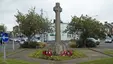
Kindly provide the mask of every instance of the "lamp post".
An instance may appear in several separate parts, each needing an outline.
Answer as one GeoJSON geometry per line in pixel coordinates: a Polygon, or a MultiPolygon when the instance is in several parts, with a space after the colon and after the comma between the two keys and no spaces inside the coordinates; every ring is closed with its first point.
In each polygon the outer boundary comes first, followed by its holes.
{"type": "Polygon", "coordinates": [[[48,18],[48,12],[47,11],[43,11],[46,13],[46,18],[48,18]]]}
{"type": "Polygon", "coordinates": [[[90,16],[93,17],[97,17],[99,15],[92,15],[94,16],[90,16]]]}

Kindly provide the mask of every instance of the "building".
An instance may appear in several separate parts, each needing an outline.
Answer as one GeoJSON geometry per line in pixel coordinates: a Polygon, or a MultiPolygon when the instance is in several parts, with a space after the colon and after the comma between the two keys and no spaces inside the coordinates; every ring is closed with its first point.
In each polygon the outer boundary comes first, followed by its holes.
{"type": "MultiPolygon", "coordinates": [[[[39,34],[37,34],[33,37],[37,38],[39,38],[37,39],[43,42],[46,41],[55,41],[55,23],[52,23],[51,29],[52,27],[53,32],[49,33],[39,34]]],[[[74,35],[70,34],[64,32],[67,27],[68,23],[64,23],[62,21],[60,27],[61,25],[61,40],[69,40],[74,38],[78,38],[79,36],[75,34],[74,35]]],[[[14,32],[19,31],[18,26],[15,26],[13,29],[14,32]]]]}
{"type": "MultiPolygon", "coordinates": [[[[61,33],[60,31],[61,35],[61,40],[70,40],[71,39],[71,35],[70,35],[66,33],[64,33],[64,31],[66,28],[68,24],[69,23],[61,23],[61,33]]],[[[47,36],[48,40],[48,41],[52,41],[55,40],[55,23],[53,23],[52,26],[53,32],[52,33],[48,33],[48,38],[47,36]]]]}
{"type": "Polygon", "coordinates": [[[106,35],[109,35],[107,34],[112,35],[113,33],[113,24],[105,22],[104,26],[105,26],[106,35]]]}
{"type": "MultiPolygon", "coordinates": [[[[80,37],[76,34],[69,34],[64,32],[68,25],[68,23],[65,23],[61,22],[61,40],[69,40],[74,38],[78,38],[80,37]]],[[[50,41],[54,41],[55,39],[55,23],[53,23],[52,26],[53,32],[52,33],[48,33],[47,36],[47,40],[50,41]]]]}
{"type": "MultiPolygon", "coordinates": [[[[34,37],[38,37],[42,42],[45,41],[55,41],[55,23],[52,23],[51,29],[52,27],[53,32],[49,33],[41,34],[40,35],[38,34],[34,37]]],[[[67,27],[68,23],[61,23],[61,40],[66,41],[66,40],[70,40],[74,38],[79,38],[79,36],[75,34],[76,35],[66,33],[64,32],[67,27]]]]}

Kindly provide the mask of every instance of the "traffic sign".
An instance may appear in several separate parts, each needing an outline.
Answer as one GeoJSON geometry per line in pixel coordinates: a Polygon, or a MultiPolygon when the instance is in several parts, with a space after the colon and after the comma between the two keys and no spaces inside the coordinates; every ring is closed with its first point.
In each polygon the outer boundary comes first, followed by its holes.
{"type": "Polygon", "coordinates": [[[4,42],[8,42],[9,38],[7,33],[2,33],[1,36],[2,41],[4,42]]]}
{"type": "MultiPolygon", "coordinates": [[[[7,42],[8,42],[9,38],[7,33],[0,32],[0,39],[3,41],[0,43],[7,42]]],[[[4,62],[6,59],[6,53],[5,44],[3,44],[4,49],[3,47],[4,51],[4,62]]]]}

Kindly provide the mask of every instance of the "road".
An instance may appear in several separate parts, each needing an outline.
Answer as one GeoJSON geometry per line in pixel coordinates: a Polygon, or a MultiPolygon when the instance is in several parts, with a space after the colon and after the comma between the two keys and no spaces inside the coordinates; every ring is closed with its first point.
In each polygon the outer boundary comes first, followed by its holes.
{"type": "MultiPolygon", "coordinates": [[[[10,42],[7,42],[5,46],[6,46],[6,51],[13,51],[13,42],[12,41],[8,41],[10,42]]],[[[20,48],[19,43],[15,42],[14,41],[15,45],[15,50],[19,48],[19,46],[20,48]]],[[[3,50],[3,45],[0,45],[0,52],[4,51],[3,50]]]]}
{"type": "MultiPolygon", "coordinates": [[[[101,40],[101,42],[99,46],[96,47],[99,48],[108,48],[113,49],[113,43],[105,43],[105,40],[101,40]]],[[[55,42],[51,41],[53,42],[48,42],[51,44],[55,44],[55,42]]],[[[70,41],[63,41],[64,43],[68,43],[70,41]]]]}
{"type": "MultiPolygon", "coordinates": [[[[97,48],[108,48],[113,49],[113,43],[105,43],[103,39],[100,44],[97,48]]],[[[6,51],[12,51],[13,49],[11,40],[10,42],[6,43],[6,51]]],[[[19,48],[19,43],[15,42],[15,50],[19,48]]],[[[0,46],[0,52],[3,50],[1,44],[0,46]]],[[[51,42],[51,44],[56,44],[52,42],[51,42]]],[[[68,42],[67,40],[66,43],[68,42]]]]}
{"type": "Polygon", "coordinates": [[[113,49],[113,42],[111,43],[105,43],[103,39],[98,47],[99,48],[108,48],[113,49]]]}

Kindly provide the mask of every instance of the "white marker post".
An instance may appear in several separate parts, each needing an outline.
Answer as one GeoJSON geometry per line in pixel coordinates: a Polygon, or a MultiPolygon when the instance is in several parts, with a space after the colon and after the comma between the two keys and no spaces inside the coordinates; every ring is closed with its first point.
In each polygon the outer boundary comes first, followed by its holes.
{"type": "Polygon", "coordinates": [[[4,61],[6,61],[6,52],[5,43],[8,41],[9,37],[8,39],[8,34],[7,33],[3,33],[2,36],[2,41],[4,49],[4,61]]]}
{"type": "Polygon", "coordinates": [[[6,52],[5,43],[3,43],[4,51],[4,62],[6,59],[6,52]]]}
{"type": "MultiPolygon", "coordinates": [[[[15,46],[14,41],[13,39],[13,47],[12,45],[13,49],[14,50],[15,50],[15,46]]],[[[12,35],[13,37],[12,38],[14,39],[14,33],[12,31],[12,35]]]]}

